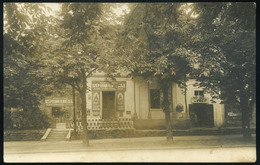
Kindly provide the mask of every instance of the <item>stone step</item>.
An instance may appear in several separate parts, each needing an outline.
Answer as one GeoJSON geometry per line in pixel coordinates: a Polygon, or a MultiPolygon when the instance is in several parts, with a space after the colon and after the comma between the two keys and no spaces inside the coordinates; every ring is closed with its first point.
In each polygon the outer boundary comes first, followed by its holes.
{"type": "Polygon", "coordinates": [[[61,138],[66,137],[66,135],[62,136],[58,136],[54,135],[53,136],[49,136],[48,138],[57,137],[57,138],[61,138]]]}
{"type": "Polygon", "coordinates": [[[50,133],[46,140],[49,141],[61,141],[66,140],[66,136],[67,136],[69,130],[63,129],[53,129],[50,133]]]}
{"type": "Polygon", "coordinates": [[[49,136],[52,135],[65,135],[69,132],[65,132],[61,133],[50,133],[49,136]]]}
{"type": "Polygon", "coordinates": [[[59,136],[66,136],[68,134],[66,133],[61,133],[63,134],[59,133],[51,133],[53,134],[49,134],[49,136],[54,136],[52,135],[59,136]]]}
{"type": "Polygon", "coordinates": [[[67,131],[52,131],[51,133],[60,134],[69,132],[67,131]]]}
{"type": "Polygon", "coordinates": [[[55,131],[51,131],[51,133],[65,133],[69,131],[57,131],[53,130],[55,131]]]}
{"type": "Polygon", "coordinates": [[[56,129],[65,129],[66,127],[66,123],[56,123],[56,129]]]}
{"type": "Polygon", "coordinates": [[[59,138],[55,139],[47,139],[47,141],[66,141],[66,139],[64,138],[59,138]]]}
{"type": "Polygon", "coordinates": [[[51,133],[54,133],[52,132],[57,133],[64,133],[69,131],[67,130],[52,130],[51,133]]]}
{"type": "Polygon", "coordinates": [[[52,136],[54,137],[48,137],[48,139],[55,139],[53,138],[58,139],[62,139],[65,138],[63,139],[67,138],[63,136],[62,137],[58,137],[52,136]]]}
{"type": "Polygon", "coordinates": [[[65,125],[65,123],[56,123],[56,125],[65,125]]]}
{"type": "Polygon", "coordinates": [[[54,136],[66,136],[67,134],[68,133],[65,133],[61,134],[49,134],[48,138],[49,137],[54,136]]]}
{"type": "Polygon", "coordinates": [[[53,135],[54,136],[50,136],[47,138],[57,137],[58,138],[62,138],[67,136],[65,135],[61,136],[53,135]]]}
{"type": "Polygon", "coordinates": [[[47,141],[58,140],[66,140],[66,138],[47,138],[47,141]]]}
{"type": "Polygon", "coordinates": [[[47,139],[67,139],[64,137],[50,137],[47,139]]]}

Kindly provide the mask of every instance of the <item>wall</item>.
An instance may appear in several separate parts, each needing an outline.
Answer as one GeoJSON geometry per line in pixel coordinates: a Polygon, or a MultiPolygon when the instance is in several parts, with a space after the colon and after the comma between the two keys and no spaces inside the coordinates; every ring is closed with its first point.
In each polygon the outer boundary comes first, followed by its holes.
{"type": "Polygon", "coordinates": [[[139,118],[140,119],[147,119],[148,117],[149,108],[148,101],[148,90],[147,86],[143,81],[142,83],[139,79],[139,81],[136,81],[137,87],[138,91],[139,90],[137,95],[136,96],[136,100],[138,100],[137,109],[139,110],[137,110],[139,118]]]}
{"type": "MultiPolygon", "coordinates": [[[[148,83],[142,79],[140,78],[135,78],[136,94],[136,108],[138,116],[138,119],[148,119],[149,117],[148,118],[149,114],[151,118],[149,119],[164,119],[165,117],[164,113],[162,109],[154,109],[150,108],[149,93],[148,83]],[[150,115],[149,113],[150,111],[150,115]]],[[[155,84],[150,84],[150,89],[155,89],[159,87],[155,84]]]]}
{"type": "MultiPolygon", "coordinates": [[[[225,121],[225,117],[224,104],[220,104],[221,100],[217,99],[211,99],[213,98],[209,95],[211,94],[204,93],[204,95],[207,99],[208,97],[207,102],[209,104],[213,104],[213,109],[214,121],[214,125],[215,127],[219,127],[223,125],[225,121]],[[209,101],[211,100],[215,101],[213,102],[209,101]]],[[[196,81],[194,80],[189,80],[187,83],[188,88],[187,93],[187,104],[191,104],[192,102],[191,98],[192,98],[195,89],[196,90],[201,89],[203,88],[195,87],[192,85],[195,84],[196,81]]]]}
{"type": "MultiPolygon", "coordinates": [[[[185,105],[185,94],[184,96],[182,89],[180,87],[179,88],[177,83],[173,83],[172,85],[173,87],[172,91],[173,89],[173,118],[176,119],[187,119],[188,117],[189,111],[188,108],[186,112],[185,105]],[[177,112],[176,110],[176,106],[178,105],[182,105],[184,109],[183,110],[182,112],[177,112]]],[[[189,95],[189,94],[187,91],[187,95],[189,95]]],[[[187,96],[187,97],[188,98],[189,96],[187,96]]]]}
{"type": "MultiPolygon", "coordinates": [[[[146,119],[165,119],[164,112],[160,109],[150,109],[149,96],[149,89],[153,89],[158,87],[158,84],[150,84],[149,88],[147,82],[142,79],[143,78],[138,77],[134,78],[134,79],[122,76],[122,77],[116,79],[116,81],[126,81],[126,87],[124,93],[124,106],[125,108],[123,113],[123,117],[129,117],[133,118],[136,111],[137,119],[141,120],[146,119]]],[[[189,80],[187,83],[188,86],[187,91],[187,110],[185,110],[185,98],[181,88],[180,89],[176,83],[172,83],[172,92],[173,96],[172,98],[173,110],[172,108],[173,113],[172,115],[174,119],[185,120],[189,119],[189,106],[192,102],[191,98],[192,98],[195,89],[200,89],[192,85],[197,81],[193,80],[189,80]],[[184,111],[180,112],[176,112],[176,107],[178,104],[182,104],[184,108],[184,111]]],[[[100,100],[100,112],[99,116],[94,116],[92,111],[93,107],[92,102],[93,104],[92,97],[92,81],[106,81],[104,74],[97,74],[87,79],[87,85],[89,90],[86,93],[87,109],[89,113],[88,118],[102,118],[102,91],[99,91],[100,100]]],[[[214,100],[216,103],[212,103],[209,101],[211,98],[209,94],[204,94],[208,99],[206,103],[213,104],[214,112],[214,127],[220,127],[225,122],[224,111],[224,105],[220,104],[220,100],[214,100]]],[[[72,114],[72,105],[67,105],[60,105],[63,107],[72,114]]],[[[51,106],[46,106],[44,111],[51,115],[51,106]]]]}
{"type": "MultiPolygon", "coordinates": [[[[54,128],[56,127],[56,123],[60,122],[64,123],[70,120],[72,120],[73,116],[73,108],[72,97],[70,94],[64,95],[62,96],[56,93],[56,94],[53,95],[45,98],[45,99],[42,103],[40,108],[44,111],[43,112],[49,116],[50,120],[51,127],[54,128]],[[55,118],[52,113],[52,107],[58,107],[60,108],[60,112],[63,113],[60,117],[55,118]],[[59,100],[59,102],[55,102],[55,100],[59,100]],[[64,103],[63,101],[64,99],[64,103]]],[[[71,89],[71,93],[72,95],[72,91],[71,89]]]]}
{"type": "MultiPolygon", "coordinates": [[[[172,94],[173,92],[173,115],[175,119],[185,119],[189,118],[189,104],[193,104],[191,99],[193,96],[194,90],[197,90],[201,88],[195,87],[193,85],[195,82],[195,80],[191,80],[187,82],[188,87],[187,90],[187,112],[185,109],[185,96],[183,93],[182,89],[175,83],[173,83],[172,94]],[[179,104],[183,105],[184,109],[184,111],[180,113],[176,112],[176,106],[179,104]]],[[[136,78],[135,80],[136,94],[136,108],[139,119],[148,119],[149,106],[148,95],[148,87],[147,83],[140,78],[136,78]]],[[[213,104],[214,122],[214,126],[217,127],[221,126],[224,122],[224,105],[220,104],[220,100],[214,99],[216,103],[212,103],[209,101],[213,98],[211,98],[210,94],[204,94],[205,97],[208,98],[207,101],[208,104],[213,104]]],[[[152,119],[164,119],[165,117],[163,112],[162,109],[150,109],[152,119]]],[[[132,102],[132,98],[128,101],[132,102]]],[[[133,105],[134,104],[130,103],[129,105],[133,105]]],[[[128,88],[129,91],[132,88],[128,88]]]]}
{"type": "Polygon", "coordinates": [[[63,112],[65,112],[71,115],[73,113],[72,111],[73,105],[72,101],[72,97],[67,96],[63,97],[52,97],[54,96],[45,98],[44,107],[46,115],[47,113],[50,116],[52,116],[52,107],[60,107],[60,110],[63,112]],[[58,100],[63,100],[68,102],[64,103],[66,102],[63,103],[59,102],[60,103],[50,102],[46,102],[51,100],[53,101],[58,100]]]}

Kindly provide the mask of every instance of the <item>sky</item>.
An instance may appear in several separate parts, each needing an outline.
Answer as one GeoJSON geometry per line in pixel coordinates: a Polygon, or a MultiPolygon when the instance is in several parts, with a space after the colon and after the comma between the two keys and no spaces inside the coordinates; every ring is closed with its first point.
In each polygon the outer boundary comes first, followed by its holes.
{"type": "Polygon", "coordinates": [[[57,11],[60,10],[61,4],[59,3],[43,3],[45,6],[50,7],[53,11],[57,11]]]}
{"type": "Polygon", "coordinates": [[[116,8],[117,9],[113,8],[112,11],[118,15],[116,16],[119,16],[125,13],[122,12],[124,11],[122,10],[127,10],[125,11],[129,12],[129,8],[128,8],[127,4],[122,4],[121,2],[121,5],[116,8]]]}
{"type": "MultiPolygon", "coordinates": [[[[114,8],[112,9],[115,14],[116,12],[117,16],[119,16],[123,14],[123,10],[129,11],[127,4],[119,3],[122,5],[120,5],[116,8],[114,8]]],[[[43,3],[45,6],[50,7],[53,11],[54,12],[49,14],[53,14],[56,12],[54,11],[59,11],[61,7],[61,3],[43,3]]]]}

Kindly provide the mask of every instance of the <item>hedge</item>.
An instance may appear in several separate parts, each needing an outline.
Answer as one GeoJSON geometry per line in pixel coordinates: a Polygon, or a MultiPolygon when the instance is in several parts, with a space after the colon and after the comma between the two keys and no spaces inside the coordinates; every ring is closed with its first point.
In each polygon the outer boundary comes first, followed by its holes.
{"type": "Polygon", "coordinates": [[[45,133],[46,131],[46,129],[42,129],[38,130],[5,130],[4,133],[4,141],[39,141],[45,133]]]}

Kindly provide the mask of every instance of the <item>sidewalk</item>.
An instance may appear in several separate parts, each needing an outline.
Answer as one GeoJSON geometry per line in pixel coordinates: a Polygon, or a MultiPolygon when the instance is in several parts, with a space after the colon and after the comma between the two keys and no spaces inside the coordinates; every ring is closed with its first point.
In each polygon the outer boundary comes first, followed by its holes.
{"type": "MultiPolygon", "coordinates": [[[[195,128],[185,129],[173,129],[173,135],[176,136],[191,136],[210,135],[208,136],[215,135],[233,135],[242,134],[242,128],[240,127],[227,127],[215,128],[217,127],[212,128],[198,127],[193,127],[195,128]]],[[[156,135],[159,136],[165,136],[166,134],[166,130],[136,130],[136,134],[134,135],[141,137],[156,135]]],[[[251,133],[254,134],[256,133],[256,128],[254,127],[251,128],[251,133]]]]}
{"type": "Polygon", "coordinates": [[[166,137],[151,137],[129,138],[103,139],[98,139],[90,140],[90,146],[84,147],[81,140],[67,141],[38,141],[8,142],[4,142],[4,154],[14,154],[37,153],[44,153],[67,152],[71,152],[94,151],[108,151],[131,150],[155,150],[180,149],[205,148],[209,148],[242,147],[255,147],[256,145],[255,141],[256,137],[253,135],[253,142],[244,142],[242,139],[242,135],[218,135],[216,136],[173,136],[173,143],[170,144],[166,142],[166,137]]]}

